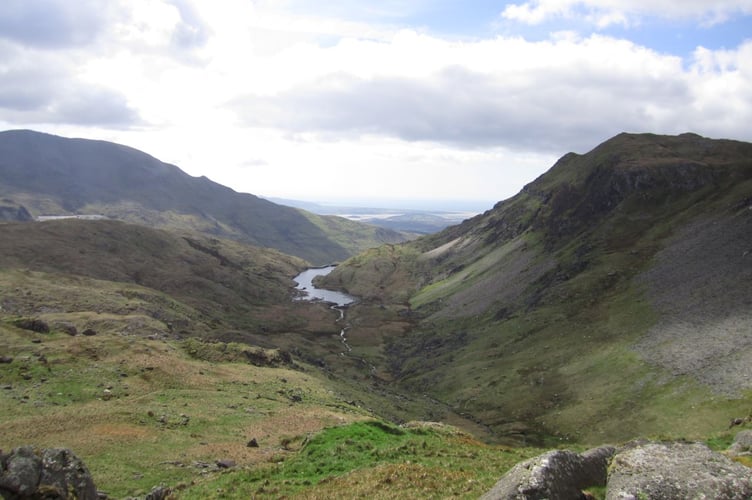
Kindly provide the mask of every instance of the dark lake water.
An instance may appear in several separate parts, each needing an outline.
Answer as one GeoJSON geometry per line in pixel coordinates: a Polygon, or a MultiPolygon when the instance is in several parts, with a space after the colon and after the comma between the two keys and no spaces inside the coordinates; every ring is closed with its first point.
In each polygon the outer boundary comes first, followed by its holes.
{"type": "Polygon", "coordinates": [[[356,297],[340,292],[316,288],[312,283],[313,279],[318,276],[324,276],[330,273],[336,266],[333,265],[320,268],[310,268],[304,271],[293,279],[297,284],[296,289],[300,290],[303,294],[296,300],[319,300],[330,303],[335,304],[340,307],[348,305],[356,301],[356,297]]]}

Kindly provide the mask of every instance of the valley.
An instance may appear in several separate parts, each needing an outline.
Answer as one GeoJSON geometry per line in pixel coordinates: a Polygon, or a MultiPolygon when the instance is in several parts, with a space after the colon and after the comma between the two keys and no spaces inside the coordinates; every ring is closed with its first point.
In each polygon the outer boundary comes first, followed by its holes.
{"type": "Polygon", "coordinates": [[[516,195],[465,221],[419,238],[349,220],[282,207],[187,175],[142,153],[109,144],[49,137],[27,131],[0,134],[0,197],[5,220],[0,223],[0,440],[3,450],[26,444],[72,448],[88,465],[99,489],[116,498],[143,497],[159,484],[170,488],[174,498],[326,498],[364,495],[375,498],[479,497],[516,463],[556,447],[582,450],[606,443],[620,444],[637,438],[702,441],[724,451],[736,431],[728,422],[752,416],[752,145],[691,135],[620,134],[585,154],[570,153],[516,195]],[[106,217],[32,221],[37,215],[94,214],[106,217]],[[154,184],[152,191],[122,169],[126,163],[154,184]],[[336,292],[319,300],[300,300],[315,287],[336,292]]]}

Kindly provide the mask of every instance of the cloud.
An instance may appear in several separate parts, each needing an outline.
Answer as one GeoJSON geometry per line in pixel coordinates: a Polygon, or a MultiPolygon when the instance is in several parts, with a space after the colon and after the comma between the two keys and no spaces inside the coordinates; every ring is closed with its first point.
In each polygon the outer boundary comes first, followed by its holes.
{"type": "Polygon", "coordinates": [[[151,47],[174,51],[189,51],[204,46],[212,32],[199,14],[191,0],[130,0],[126,1],[76,0],[3,0],[0,4],[0,38],[32,48],[60,51],[84,47],[94,51],[104,51],[121,49],[130,45],[137,48],[151,47]]]}
{"type": "MultiPolygon", "coordinates": [[[[700,50],[687,68],[681,58],[663,55],[625,41],[597,35],[584,39],[564,39],[534,43],[516,39],[497,39],[492,42],[447,46],[443,49],[454,54],[433,54],[441,60],[467,60],[467,64],[427,68],[425,73],[409,76],[381,73],[376,66],[371,75],[352,75],[342,69],[270,95],[247,94],[231,101],[229,107],[240,116],[245,126],[274,127],[294,133],[317,134],[318,138],[328,140],[376,135],[408,141],[425,141],[443,143],[462,148],[501,147],[523,150],[556,151],[592,146],[594,138],[605,138],[620,132],[647,130],[668,133],[689,131],[730,135],[746,134],[744,117],[752,117],[752,102],[739,99],[723,104],[729,92],[717,93],[724,85],[735,95],[748,95],[743,85],[752,86],[750,43],[726,54],[700,50]],[[722,123],[706,119],[705,112],[711,110],[734,118],[722,123]],[[485,66],[472,61],[486,61],[485,66]]],[[[400,51],[393,47],[392,58],[399,59],[400,51]]],[[[378,66],[378,57],[370,61],[378,66]]]]}
{"type": "Polygon", "coordinates": [[[194,3],[189,0],[129,0],[122,2],[119,17],[113,25],[110,34],[109,44],[121,50],[125,49],[136,52],[151,53],[159,53],[170,58],[188,60],[195,57],[194,52],[206,44],[213,32],[201,16],[194,3]]]}
{"type": "MultiPolygon", "coordinates": [[[[66,2],[59,0],[11,0],[0,5],[0,118],[11,125],[50,129],[57,134],[102,138],[132,145],[177,164],[196,175],[209,175],[238,189],[238,179],[246,178],[245,191],[283,194],[299,184],[304,189],[392,192],[399,183],[402,196],[423,188],[425,178],[437,179],[426,196],[484,192],[488,198],[522,183],[536,167],[544,168],[566,151],[584,152],[620,131],[667,133],[691,131],[710,136],[752,140],[752,43],[729,42],[727,50],[709,50],[693,40],[690,55],[674,56],[622,39],[600,35],[585,36],[563,31],[542,39],[543,25],[532,42],[521,37],[471,38],[445,37],[389,25],[404,9],[403,0],[379,4],[375,22],[350,12],[360,3],[339,0],[322,10],[303,0],[224,0],[220,2],[189,0],[126,0],[66,2]],[[50,34],[30,32],[42,23],[50,24],[50,34]],[[366,173],[387,172],[381,185],[366,173]],[[520,175],[510,186],[500,186],[512,173],[520,175]]],[[[576,16],[594,23],[631,25],[647,15],[687,16],[709,22],[744,11],[746,4],[720,0],[712,4],[699,0],[673,1],[516,0],[517,20],[547,22],[557,16],[576,16]]],[[[437,5],[421,0],[410,9],[426,11],[437,5]]]]}
{"type": "Polygon", "coordinates": [[[204,46],[207,42],[212,33],[211,29],[201,16],[192,3],[188,0],[172,0],[172,3],[178,11],[181,20],[176,25],[172,37],[173,43],[177,46],[186,49],[192,49],[204,46]]]}
{"type": "MultiPolygon", "coordinates": [[[[130,75],[136,73],[158,74],[153,68],[163,71],[176,67],[201,63],[199,54],[213,33],[190,0],[135,0],[102,2],[98,0],[4,0],[0,5],[0,106],[5,122],[13,124],[69,123],[73,125],[112,127],[119,128],[145,124],[141,114],[136,108],[140,96],[134,93],[133,79],[130,75]],[[132,61],[132,66],[117,70],[115,78],[95,74],[97,65],[126,59],[132,61]]],[[[107,69],[114,71],[111,63],[107,69]]]]}
{"type": "Polygon", "coordinates": [[[721,23],[737,14],[752,15],[752,4],[747,0],[717,0],[710,2],[703,0],[666,0],[658,2],[651,0],[530,0],[525,2],[507,5],[501,14],[503,18],[528,24],[537,24],[557,18],[578,18],[602,28],[612,25],[620,25],[627,26],[639,23],[643,17],[654,16],[666,19],[690,19],[699,20],[702,24],[711,25],[721,23]]]}
{"type": "Polygon", "coordinates": [[[142,123],[137,113],[129,106],[126,98],[122,93],[76,79],[74,68],[69,66],[68,62],[59,58],[53,53],[42,52],[31,49],[20,49],[9,44],[0,44],[0,56],[4,62],[0,80],[0,107],[4,121],[14,124],[43,123],[67,123],[77,125],[92,125],[124,127],[142,123]]]}
{"type": "Polygon", "coordinates": [[[95,0],[3,0],[0,4],[0,37],[34,47],[40,47],[57,49],[88,44],[95,40],[102,32],[110,20],[114,10],[112,3],[95,0]]]}

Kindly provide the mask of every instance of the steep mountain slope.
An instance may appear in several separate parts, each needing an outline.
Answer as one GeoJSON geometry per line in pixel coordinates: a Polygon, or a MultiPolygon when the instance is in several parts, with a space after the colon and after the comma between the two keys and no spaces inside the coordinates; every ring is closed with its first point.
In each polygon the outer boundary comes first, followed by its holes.
{"type": "Polygon", "coordinates": [[[650,434],[700,434],[723,427],[735,412],[748,413],[752,383],[752,302],[752,144],[707,139],[691,134],[668,136],[620,134],[584,155],[566,154],[551,170],[524,188],[522,192],[472,220],[407,245],[382,247],[346,261],[326,282],[368,299],[360,308],[403,306],[398,322],[411,317],[410,333],[385,338],[380,362],[388,366],[391,376],[413,390],[426,392],[489,426],[500,439],[601,441],[650,434]]]}
{"type": "Polygon", "coordinates": [[[361,250],[380,243],[405,241],[397,232],[384,231],[375,234],[373,228],[361,224],[355,232],[347,220],[328,217],[328,232],[310,220],[311,215],[293,208],[278,205],[249,194],[239,193],[204,178],[193,178],[175,167],[134,149],[108,142],[65,138],[24,130],[0,132],[0,195],[3,205],[21,205],[34,215],[81,214],[97,214],[154,227],[196,230],[219,237],[232,238],[256,245],[274,248],[319,264],[341,260],[352,254],[352,247],[361,250]],[[332,239],[345,226],[351,237],[351,248],[346,248],[332,239]]]}

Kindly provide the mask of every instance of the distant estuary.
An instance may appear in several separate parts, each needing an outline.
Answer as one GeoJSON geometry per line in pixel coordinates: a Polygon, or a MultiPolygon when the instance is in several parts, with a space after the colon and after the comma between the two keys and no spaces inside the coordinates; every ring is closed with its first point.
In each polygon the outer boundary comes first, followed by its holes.
{"type": "MultiPolygon", "coordinates": [[[[346,293],[318,288],[313,285],[313,280],[318,276],[324,276],[330,273],[336,266],[332,265],[318,268],[310,268],[302,272],[293,279],[297,284],[296,288],[300,293],[295,300],[323,301],[332,304],[332,309],[339,312],[338,322],[344,321],[345,315],[345,309],[351,304],[357,301],[357,298],[346,293]]],[[[349,327],[344,325],[339,335],[347,352],[353,351],[346,339],[346,331],[349,327]]]]}

